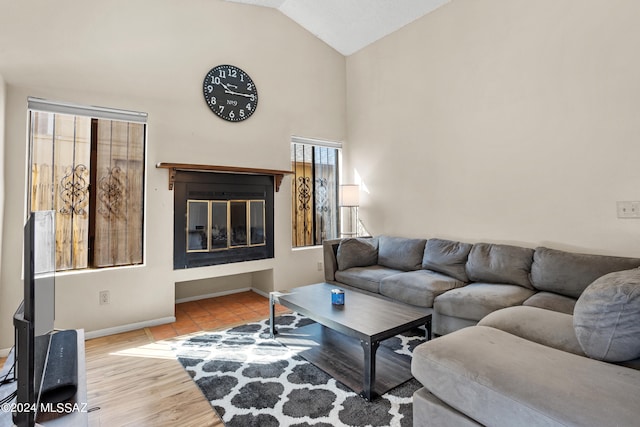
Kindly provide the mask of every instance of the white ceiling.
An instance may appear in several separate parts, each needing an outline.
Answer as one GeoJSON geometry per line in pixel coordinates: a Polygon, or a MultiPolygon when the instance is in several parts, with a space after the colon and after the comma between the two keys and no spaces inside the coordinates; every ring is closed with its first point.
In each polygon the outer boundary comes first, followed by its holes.
{"type": "Polygon", "coordinates": [[[393,32],[445,4],[451,0],[225,0],[232,2],[275,8],[293,20],[345,56],[350,55],[381,38],[393,32]]]}

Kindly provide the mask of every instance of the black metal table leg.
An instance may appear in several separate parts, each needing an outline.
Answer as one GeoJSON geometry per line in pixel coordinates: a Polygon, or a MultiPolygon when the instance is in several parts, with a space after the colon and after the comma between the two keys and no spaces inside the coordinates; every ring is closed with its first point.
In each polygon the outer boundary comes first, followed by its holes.
{"type": "Polygon", "coordinates": [[[277,332],[275,328],[275,301],[276,297],[274,292],[270,292],[269,297],[269,309],[270,337],[273,338],[277,332]]]}
{"type": "Polygon", "coordinates": [[[380,343],[362,340],[361,342],[364,352],[364,367],[363,390],[361,394],[366,400],[371,401],[375,395],[374,391],[376,371],[375,372],[376,364],[376,352],[380,343]]]}

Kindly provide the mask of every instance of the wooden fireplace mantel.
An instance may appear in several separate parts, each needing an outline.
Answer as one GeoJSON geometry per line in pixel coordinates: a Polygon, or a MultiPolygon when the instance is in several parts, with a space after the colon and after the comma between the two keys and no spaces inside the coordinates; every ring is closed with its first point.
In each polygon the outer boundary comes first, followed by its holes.
{"type": "Polygon", "coordinates": [[[163,168],[168,169],[169,175],[169,190],[173,190],[174,183],[177,170],[188,171],[222,172],[243,174],[266,175],[274,175],[275,191],[278,192],[282,181],[285,175],[293,174],[293,171],[242,167],[228,166],[204,165],[177,163],[170,163],[160,162],[156,164],[156,168],[163,168]]]}

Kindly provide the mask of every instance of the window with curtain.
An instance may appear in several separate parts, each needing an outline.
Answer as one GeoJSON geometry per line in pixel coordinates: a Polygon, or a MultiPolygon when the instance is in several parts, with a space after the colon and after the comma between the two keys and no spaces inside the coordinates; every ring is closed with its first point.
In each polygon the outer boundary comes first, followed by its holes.
{"type": "Polygon", "coordinates": [[[333,142],[294,137],[291,146],[291,158],[294,175],[292,182],[292,247],[299,247],[319,245],[325,240],[338,237],[338,202],[337,198],[339,177],[339,170],[340,144],[333,142]]]}
{"type": "Polygon", "coordinates": [[[143,224],[146,114],[94,107],[86,107],[29,98],[30,135],[31,191],[29,203],[31,211],[51,211],[55,212],[56,271],[139,264],[143,262],[143,224]]]}

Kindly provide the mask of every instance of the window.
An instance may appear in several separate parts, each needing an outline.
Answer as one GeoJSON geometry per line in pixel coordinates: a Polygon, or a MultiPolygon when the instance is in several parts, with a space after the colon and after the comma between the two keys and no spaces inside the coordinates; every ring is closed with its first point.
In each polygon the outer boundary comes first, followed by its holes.
{"type": "Polygon", "coordinates": [[[85,107],[51,102],[29,97],[31,188],[29,207],[31,211],[55,211],[56,271],[138,264],[142,264],[146,114],[93,107],[85,107]]]}
{"type": "Polygon", "coordinates": [[[292,168],[294,175],[292,182],[292,215],[293,219],[292,232],[292,247],[299,247],[317,245],[328,239],[336,238],[338,234],[338,214],[337,191],[339,179],[339,161],[341,144],[332,142],[292,137],[291,154],[292,168]]]}

